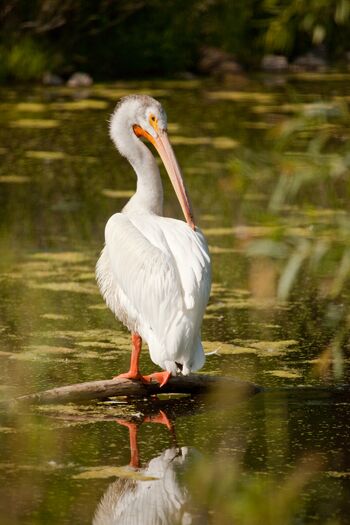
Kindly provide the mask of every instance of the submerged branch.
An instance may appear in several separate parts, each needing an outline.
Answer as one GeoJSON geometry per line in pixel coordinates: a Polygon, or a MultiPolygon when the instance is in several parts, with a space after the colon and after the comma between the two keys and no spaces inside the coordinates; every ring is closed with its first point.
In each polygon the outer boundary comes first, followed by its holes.
{"type": "Polygon", "coordinates": [[[239,394],[252,395],[262,391],[261,387],[249,382],[230,377],[224,377],[198,374],[194,374],[189,376],[181,376],[171,377],[165,386],[160,387],[158,383],[144,384],[139,381],[126,379],[118,379],[94,381],[69,385],[18,397],[15,401],[23,401],[31,403],[39,403],[43,404],[54,403],[82,402],[95,399],[105,399],[116,396],[127,396],[140,398],[158,394],[167,394],[171,393],[184,394],[208,394],[217,391],[226,393],[229,392],[239,394]]]}

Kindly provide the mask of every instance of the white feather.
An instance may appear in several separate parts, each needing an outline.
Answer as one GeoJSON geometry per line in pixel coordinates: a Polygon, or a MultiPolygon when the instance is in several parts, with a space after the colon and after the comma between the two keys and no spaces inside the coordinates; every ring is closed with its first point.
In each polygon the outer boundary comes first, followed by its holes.
{"type": "Polygon", "coordinates": [[[161,367],[174,373],[177,369],[176,362],[183,365],[183,373],[188,373],[201,367],[204,363],[204,355],[200,339],[200,327],[210,291],[210,262],[207,245],[203,236],[199,230],[194,231],[184,222],[155,215],[118,213],[112,216],[106,225],[105,238],[106,244],[97,266],[97,277],[101,292],[112,311],[131,330],[140,334],[148,343],[151,359],[161,367]]]}
{"type": "MultiPolygon", "coordinates": [[[[162,217],[163,201],[163,191],[158,166],[151,152],[136,136],[133,130],[135,123],[156,139],[157,133],[150,123],[150,116],[156,119],[158,128],[164,136],[167,124],[165,112],[159,103],[150,97],[133,95],[122,99],[111,119],[110,134],[120,153],[130,161],[137,175],[137,191],[121,212],[114,215],[108,221],[105,231],[105,246],[96,267],[97,280],[102,294],[108,306],[121,321],[132,331],[137,333],[148,343],[151,359],[164,369],[176,374],[180,364],[185,375],[202,367],[205,359],[200,337],[201,323],[209,297],[211,280],[210,271],[210,261],[207,244],[200,230],[193,231],[185,222],[162,217]]],[[[170,150],[172,162],[176,163],[174,155],[170,150]]]]}

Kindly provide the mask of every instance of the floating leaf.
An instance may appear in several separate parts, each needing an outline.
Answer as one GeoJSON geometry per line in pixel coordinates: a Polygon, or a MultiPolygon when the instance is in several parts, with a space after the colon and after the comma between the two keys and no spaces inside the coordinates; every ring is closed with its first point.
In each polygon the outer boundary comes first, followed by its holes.
{"type": "Polygon", "coordinates": [[[115,343],[104,342],[94,341],[79,341],[81,342],[77,342],[76,344],[81,347],[88,347],[107,348],[111,348],[115,349],[116,347],[115,343]]]}
{"type": "Polygon", "coordinates": [[[203,344],[206,353],[230,354],[232,355],[243,354],[254,354],[255,350],[252,348],[234,345],[233,344],[218,342],[220,341],[204,341],[203,344]]]}
{"type": "Polygon", "coordinates": [[[171,142],[175,145],[186,145],[190,146],[197,145],[210,145],[212,141],[213,140],[209,137],[189,137],[173,135],[171,138],[171,142]]]}
{"type": "Polygon", "coordinates": [[[209,98],[215,100],[219,100],[241,102],[249,102],[253,101],[263,103],[267,103],[275,100],[275,94],[271,93],[251,92],[245,91],[215,91],[207,94],[209,98]]]}
{"type": "Polygon", "coordinates": [[[99,293],[98,289],[96,285],[82,284],[78,282],[48,282],[44,283],[29,281],[27,284],[30,288],[35,289],[39,289],[51,291],[66,292],[70,292],[88,294],[97,294],[99,293]]]}
{"type": "Polygon", "coordinates": [[[212,139],[212,143],[215,149],[232,149],[238,147],[240,143],[236,140],[229,137],[216,137],[212,139]]]}
{"type": "Polygon", "coordinates": [[[324,473],[328,476],[336,478],[350,478],[350,471],[343,471],[345,472],[337,471],[327,471],[324,473]]]}
{"type": "Polygon", "coordinates": [[[88,258],[88,256],[80,252],[38,252],[30,255],[31,259],[41,259],[49,261],[59,262],[66,263],[78,263],[86,261],[88,258]]]}
{"type": "Polygon", "coordinates": [[[217,228],[204,228],[203,231],[204,232],[206,236],[220,236],[233,235],[234,231],[233,228],[221,227],[217,228]]]}
{"type": "Polygon", "coordinates": [[[105,189],[101,190],[102,195],[107,196],[105,197],[119,199],[129,198],[133,196],[135,192],[135,190],[120,190],[105,189]]]}
{"type": "Polygon", "coordinates": [[[19,112],[41,112],[47,110],[47,106],[41,103],[27,102],[22,102],[15,105],[14,109],[19,112]]]}
{"type": "Polygon", "coordinates": [[[171,142],[175,145],[186,145],[190,146],[197,145],[210,145],[218,149],[232,149],[238,146],[239,142],[229,137],[191,137],[179,136],[175,135],[171,137],[171,142]]]}
{"type": "Polygon", "coordinates": [[[211,254],[220,254],[233,253],[237,253],[239,250],[232,248],[223,248],[218,246],[214,246],[210,245],[209,248],[210,255],[211,254]]]}
{"type": "Polygon", "coordinates": [[[60,160],[65,158],[66,156],[63,152],[55,151],[49,151],[33,150],[29,150],[24,154],[29,158],[33,158],[43,160],[60,160]]]}
{"type": "MultiPolygon", "coordinates": [[[[75,351],[74,349],[65,347],[61,347],[45,345],[29,345],[24,347],[25,351],[27,351],[31,353],[46,354],[65,354],[74,353],[75,351]]],[[[15,354],[18,355],[20,354],[15,354]]]]}
{"type": "Polygon", "coordinates": [[[105,310],[107,307],[105,303],[98,303],[100,304],[90,305],[89,304],[88,309],[95,310],[105,310]]]}
{"type": "Polygon", "coordinates": [[[283,350],[289,348],[298,344],[299,343],[295,340],[282,340],[278,341],[252,341],[249,346],[251,346],[254,348],[268,352],[273,352],[277,350],[283,350]]]}
{"type": "Polygon", "coordinates": [[[61,102],[53,103],[51,106],[52,109],[62,111],[60,110],[72,111],[81,110],[104,109],[108,108],[108,104],[106,101],[94,99],[83,99],[81,100],[65,102],[61,102]]]}
{"type": "Polygon", "coordinates": [[[61,123],[57,120],[51,119],[18,119],[13,121],[12,120],[9,124],[11,127],[28,128],[48,129],[57,127],[61,123]]]}
{"type": "Polygon", "coordinates": [[[83,472],[74,476],[73,475],[73,479],[101,479],[113,477],[123,478],[128,479],[140,481],[150,481],[160,479],[155,477],[142,474],[142,472],[125,467],[100,466],[83,472]]]}
{"type": "Polygon", "coordinates": [[[284,370],[271,370],[273,371],[269,371],[265,372],[268,373],[276,377],[288,379],[294,379],[301,378],[302,376],[299,372],[284,370]]]}
{"type": "MultiPolygon", "coordinates": [[[[235,339],[233,343],[240,345],[253,349],[258,357],[274,357],[284,355],[287,351],[291,351],[291,347],[295,347],[297,344],[296,340],[265,341],[248,340],[235,339]]],[[[292,350],[296,350],[296,348],[292,350]]]]}
{"type": "Polygon", "coordinates": [[[31,180],[30,177],[17,175],[8,175],[6,176],[0,176],[0,183],[11,184],[20,184],[29,182],[31,180]]]}
{"type": "Polygon", "coordinates": [[[0,426],[0,433],[6,434],[15,433],[17,432],[15,428],[0,426]]]}
{"type": "Polygon", "coordinates": [[[47,313],[41,315],[42,318],[50,320],[65,320],[69,319],[69,316],[61,314],[47,313]]]}
{"type": "Polygon", "coordinates": [[[159,97],[163,97],[168,95],[169,91],[165,89],[154,89],[150,87],[143,89],[132,87],[127,86],[123,87],[106,87],[98,86],[93,89],[93,93],[98,96],[105,98],[110,99],[115,103],[118,99],[128,95],[137,94],[142,94],[151,96],[156,98],[159,97]]]}

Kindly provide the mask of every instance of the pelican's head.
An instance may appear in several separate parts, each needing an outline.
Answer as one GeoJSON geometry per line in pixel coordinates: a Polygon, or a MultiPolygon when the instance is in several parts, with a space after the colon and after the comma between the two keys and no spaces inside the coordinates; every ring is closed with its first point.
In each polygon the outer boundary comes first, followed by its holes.
{"type": "Polygon", "coordinates": [[[121,98],[112,116],[110,123],[110,135],[121,154],[131,160],[132,155],[136,153],[137,145],[134,141],[130,142],[130,137],[137,138],[143,137],[151,143],[157,150],[162,160],[174,188],[187,222],[192,229],[195,229],[191,207],[185,188],[180,168],[167,135],[167,119],[166,114],[161,104],[153,98],[145,95],[132,95],[121,98]]]}

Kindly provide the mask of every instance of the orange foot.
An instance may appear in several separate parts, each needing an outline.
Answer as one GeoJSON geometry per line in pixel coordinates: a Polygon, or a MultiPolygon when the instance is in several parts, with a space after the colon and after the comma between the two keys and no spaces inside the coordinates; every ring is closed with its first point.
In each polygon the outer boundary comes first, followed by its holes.
{"type": "Polygon", "coordinates": [[[144,382],[151,383],[153,379],[154,380],[160,384],[160,387],[163,387],[168,381],[171,376],[171,373],[167,371],[162,371],[164,372],[156,372],[146,376],[143,376],[142,381],[144,382]]]}
{"type": "Polygon", "coordinates": [[[143,381],[143,376],[139,373],[137,373],[129,371],[129,372],[121,374],[118,375],[113,377],[113,379],[120,379],[122,378],[136,380],[143,381]]]}
{"type": "Polygon", "coordinates": [[[142,381],[140,382],[147,383],[151,383],[153,380],[159,383],[161,387],[165,385],[169,379],[171,375],[171,373],[167,371],[160,372],[156,372],[146,376],[144,376],[137,372],[133,372],[129,371],[129,372],[118,375],[113,377],[113,379],[122,379],[120,378],[142,381]]]}

